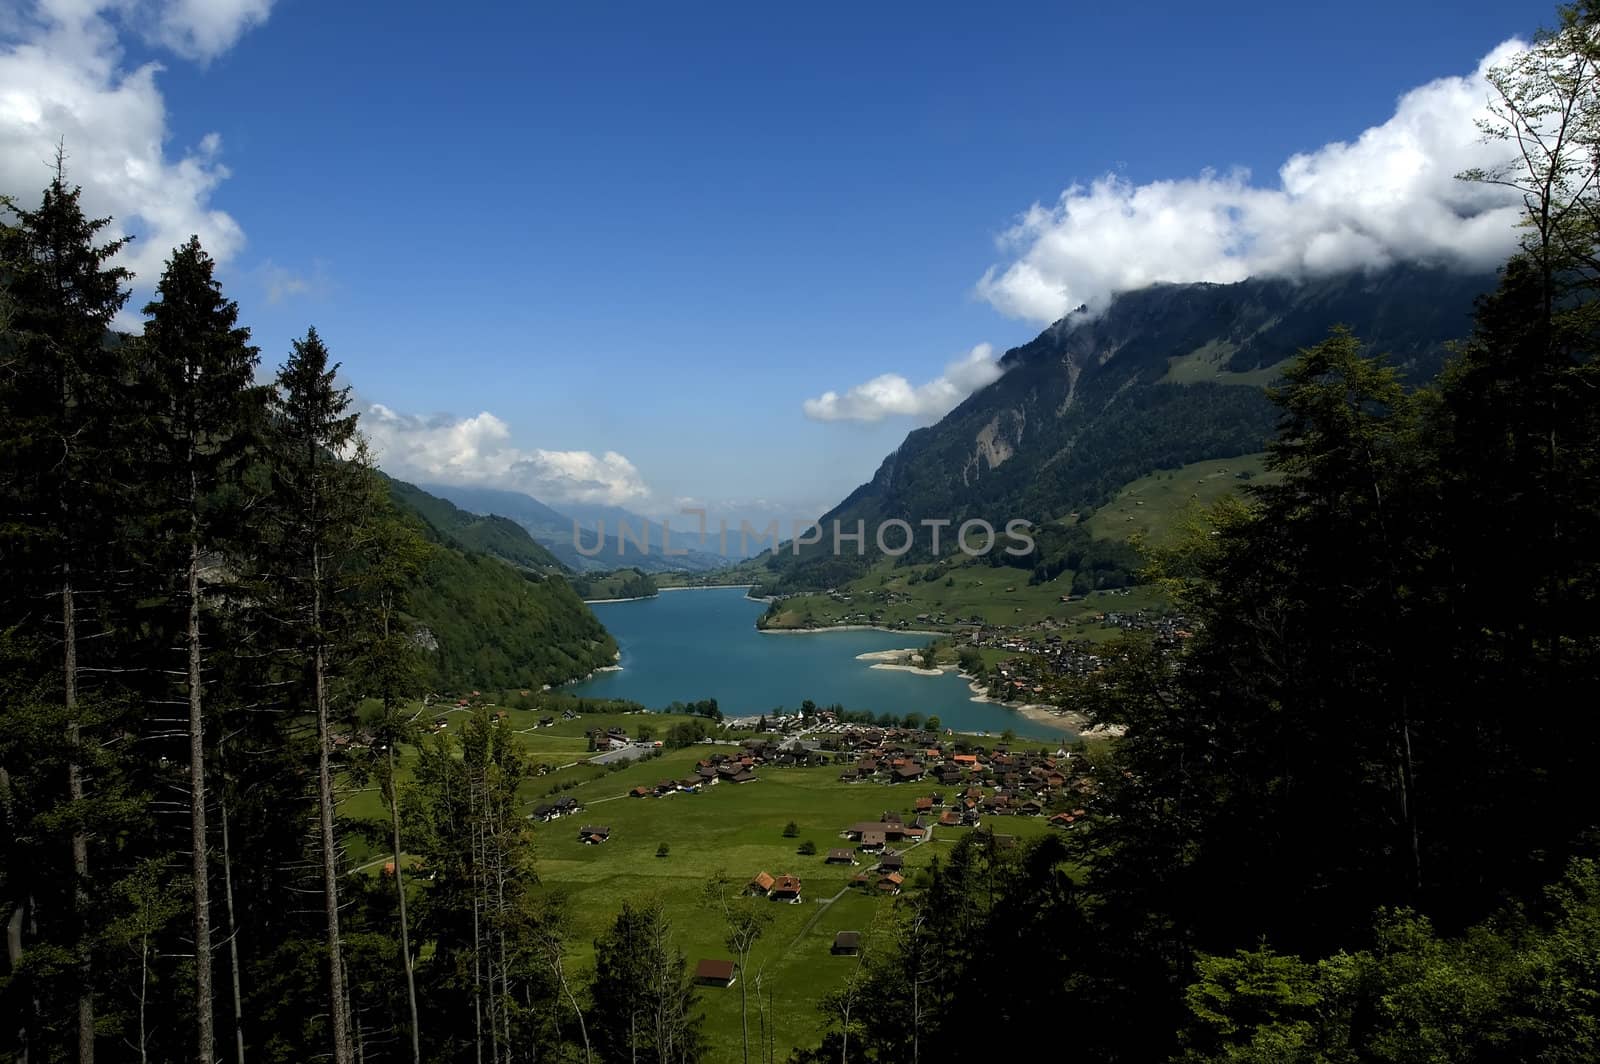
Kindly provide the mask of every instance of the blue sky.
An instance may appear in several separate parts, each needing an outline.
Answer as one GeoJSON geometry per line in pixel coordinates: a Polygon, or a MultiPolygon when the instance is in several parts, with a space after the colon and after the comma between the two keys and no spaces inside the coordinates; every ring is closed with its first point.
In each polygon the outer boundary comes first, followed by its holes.
{"type": "MultiPolygon", "coordinates": [[[[887,373],[923,385],[982,343],[994,354],[1032,337],[1059,307],[1136,285],[1162,257],[1159,232],[1129,230],[1128,246],[1053,206],[1067,187],[1116,175],[1106,195],[1125,206],[1153,183],[1219,172],[1239,196],[1276,183],[1284,160],[1387,122],[1400,94],[1441,77],[1469,75],[1494,47],[1553,18],[1549,3],[1294,5],[744,5],[325,4],[299,0],[217,0],[207,23],[173,0],[151,0],[127,15],[92,0],[45,0],[6,13],[9,62],[74,66],[109,99],[145,61],[162,63],[143,90],[159,104],[167,138],[154,151],[174,200],[225,246],[224,280],[272,363],[309,323],[321,330],[364,402],[382,404],[388,424],[373,423],[400,473],[525,486],[544,496],[602,497],[657,513],[686,497],[753,514],[759,498],[795,514],[832,503],[869,475],[907,432],[949,404],[934,394],[882,407],[847,390],[887,373]],[[1139,264],[1110,277],[1059,248],[1064,229],[1100,258],[1139,264]],[[996,242],[1036,203],[1047,212],[1003,247],[996,242]]],[[[0,149],[52,140],[49,107],[25,122],[0,110],[0,149]]],[[[109,120],[61,88],[69,153],[109,120]]],[[[983,350],[949,385],[958,394],[986,378],[983,350]]],[[[1485,256],[1482,246],[1445,242],[1432,250],[1485,256]]]]}

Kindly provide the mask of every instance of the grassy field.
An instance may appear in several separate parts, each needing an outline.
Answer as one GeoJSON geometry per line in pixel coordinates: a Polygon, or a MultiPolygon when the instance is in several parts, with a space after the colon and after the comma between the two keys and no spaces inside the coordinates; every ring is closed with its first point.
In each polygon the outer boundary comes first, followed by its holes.
{"type": "Polygon", "coordinates": [[[1085,524],[1097,538],[1132,540],[1137,537],[1153,546],[1165,546],[1181,531],[1186,521],[1199,516],[1200,511],[1247,483],[1270,483],[1277,477],[1265,471],[1265,454],[1253,454],[1234,458],[1193,463],[1174,470],[1157,471],[1128,484],[1113,499],[1090,516],[1085,524]]]}
{"type": "MultiPolygon", "coordinates": [[[[830,955],[831,940],[840,929],[868,932],[888,919],[894,900],[846,888],[850,874],[871,868],[866,858],[858,869],[825,864],[828,848],[850,845],[838,838],[841,827],[895,810],[909,817],[913,799],[937,789],[935,784],[842,783],[836,767],[761,769],[756,782],[740,785],[721,783],[696,793],[644,799],[626,797],[631,787],[688,775],[697,760],[730,746],[696,745],[612,771],[590,765],[562,768],[528,781],[522,795],[530,809],[560,782],[583,781],[559,792],[576,798],[587,807],[584,814],[534,826],[535,862],[544,885],[569,897],[574,971],[592,971],[593,944],[626,901],[659,900],[672,920],[676,942],[691,964],[707,958],[727,958],[721,922],[704,904],[703,889],[718,870],[741,884],[760,871],[801,876],[804,888],[802,905],[759,902],[773,918],[751,958],[751,972],[762,970],[764,987],[772,993],[778,1051],[815,1042],[819,1028],[818,999],[846,977],[854,959],[830,955]],[[578,842],[578,827],[597,823],[611,828],[610,841],[597,847],[578,842]],[[799,843],[810,840],[820,851],[814,856],[798,856],[799,843]],[[800,828],[795,839],[782,834],[791,820],[800,828]],[[664,842],[670,854],[655,856],[664,842]]],[[[532,726],[549,711],[508,708],[508,716],[534,763],[563,765],[588,755],[583,730],[620,725],[636,735],[643,724],[662,732],[682,716],[592,713],[542,729],[532,726]]],[[[702,988],[712,1062],[740,1059],[739,989],[702,988]]],[[[340,811],[345,818],[387,825],[387,812],[374,788],[349,794],[340,811]]],[[[908,879],[968,829],[940,828],[931,840],[906,852],[908,879]]],[[[373,876],[390,854],[353,836],[348,847],[353,863],[373,876]]],[[[1009,817],[988,820],[1000,833],[1028,837],[1050,830],[1042,819],[1009,817]]],[[[400,776],[404,787],[414,750],[403,750],[400,776]]],[[[446,714],[454,727],[467,716],[461,711],[446,714]]]]}

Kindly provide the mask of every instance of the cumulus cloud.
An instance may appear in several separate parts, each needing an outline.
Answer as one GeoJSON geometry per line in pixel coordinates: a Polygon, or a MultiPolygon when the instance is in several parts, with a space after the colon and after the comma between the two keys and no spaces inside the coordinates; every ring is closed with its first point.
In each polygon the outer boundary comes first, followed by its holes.
{"type": "Polygon", "coordinates": [[[233,217],[211,205],[211,196],[229,172],[221,161],[222,139],[213,131],[191,145],[170,146],[166,103],[157,83],[159,63],[127,67],[119,33],[133,31],[184,58],[206,61],[229,49],[246,30],[266,19],[272,0],[39,0],[26,9],[13,9],[0,20],[0,188],[29,206],[47,182],[57,144],[64,144],[69,182],[83,186],[84,209],[93,216],[113,216],[109,236],[135,235],[119,261],[135,272],[140,290],[152,288],[172,248],[196,233],[216,260],[227,261],[244,246],[244,233],[233,217]]]}
{"type": "Polygon", "coordinates": [[[463,419],[443,414],[429,417],[403,414],[376,402],[364,410],[361,424],[382,467],[398,476],[449,483],[478,485],[521,491],[547,502],[575,502],[623,505],[647,499],[651,493],[636,467],[622,454],[612,451],[601,453],[519,448],[511,444],[512,432],[507,422],[487,411],[463,419]]]}
{"type": "Polygon", "coordinates": [[[1101,306],[1113,295],[1160,282],[1234,282],[1250,276],[1305,276],[1412,261],[1488,269],[1513,251],[1520,201],[1506,189],[1460,181],[1454,175],[1473,167],[1491,167],[1503,161],[1505,146],[1483,143],[1474,121],[1485,115],[1489,92],[1484,73],[1527,46],[1513,39],[1494,49],[1469,76],[1439,78],[1402,95],[1391,118],[1347,142],[1335,142],[1292,157],[1279,168],[1275,185],[1255,185],[1247,171],[1205,172],[1196,177],[1136,185],[1113,175],[1066,189],[1054,205],[1033,205],[1000,240],[1009,261],[991,267],[977,284],[978,294],[1008,316],[1042,322],[1055,321],[1080,305],[1101,306]]]}
{"type": "Polygon", "coordinates": [[[908,416],[931,421],[943,416],[973,392],[997,379],[1002,374],[991,345],[982,342],[964,356],[949,363],[941,375],[916,387],[900,374],[884,374],[857,385],[842,393],[830,390],[815,398],[805,400],[802,407],[806,417],[820,421],[852,421],[875,422],[889,416],[908,416]]]}

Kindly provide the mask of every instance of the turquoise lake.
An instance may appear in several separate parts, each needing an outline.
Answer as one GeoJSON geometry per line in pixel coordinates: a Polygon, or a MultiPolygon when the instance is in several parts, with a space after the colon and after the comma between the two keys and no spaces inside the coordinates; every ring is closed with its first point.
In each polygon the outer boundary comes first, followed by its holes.
{"type": "Polygon", "coordinates": [[[603,672],[564,690],[587,697],[631,699],[657,709],[671,702],[715,698],[725,715],[740,716],[769,712],[780,705],[792,710],[808,697],[819,705],[840,704],[849,709],[940,717],[944,726],[962,731],[999,733],[1009,728],[1021,736],[1053,738],[1064,732],[1030,721],[1003,705],[974,702],[967,684],[952,671],[936,677],[870,667],[871,663],[856,660],[857,654],[925,645],[928,636],[869,630],[763,634],[754,625],[765,604],[747,598],[743,588],[668,591],[652,599],[592,604],[592,608],[621,646],[620,671],[603,672]]]}

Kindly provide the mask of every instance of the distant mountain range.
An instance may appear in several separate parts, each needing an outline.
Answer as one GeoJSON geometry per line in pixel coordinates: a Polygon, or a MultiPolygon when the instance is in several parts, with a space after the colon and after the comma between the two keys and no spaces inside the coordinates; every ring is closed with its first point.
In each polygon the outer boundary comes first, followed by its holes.
{"type": "Polygon", "coordinates": [[[563,504],[561,512],[533,497],[520,492],[484,487],[434,484],[425,486],[424,490],[475,514],[496,516],[516,523],[556,560],[571,571],[581,573],[630,567],[649,573],[676,572],[706,572],[726,567],[731,559],[699,548],[698,536],[689,530],[686,522],[673,530],[670,545],[662,542],[662,523],[616,506],[578,503],[563,504]],[[625,524],[629,534],[626,540],[619,535],[625,524]],[[670,546],[673,554],[664,554],[664,546],[670,546]],[[581,530],[575,539],[574,525],[581,530]],[[604,528],[603,543],[598,532],[604,528]]]}
{"type": "MultiPolygon", "coordinates": [[[[1335,324],[1345,324],[1372,349],[1389,353],[1413,383],[1431,379],[1443,365],[1449,342],[1469,334],[1474,299],[1493,285],[1493,277],[1406,266],[1375,274],[1346,274],[1312,281],[1248,280],[1234,284],[1159,285],[1121,295],[1100,315],[1076,311],[1001,358],[1003,377],[972,395],[935,425],[912,431],[876,474],[821,518],[825,529],[836,519],[849,531],[862,519],[870,531],[881,521],[984,518],[1000,529],[1011,517],[1041,522],[1103,503],[1122,485],[1157,469],[1260,451],[1274,430],[1277,414],[1264,389],[1298,350],[1321,341],[1335,324]]],[[[871,558],[835,557],[827,540],[795,557],[788,550],[762,558],[768,591],[836,587],[866,570],[871,558]]]]}

